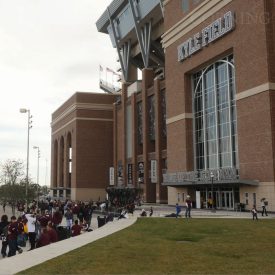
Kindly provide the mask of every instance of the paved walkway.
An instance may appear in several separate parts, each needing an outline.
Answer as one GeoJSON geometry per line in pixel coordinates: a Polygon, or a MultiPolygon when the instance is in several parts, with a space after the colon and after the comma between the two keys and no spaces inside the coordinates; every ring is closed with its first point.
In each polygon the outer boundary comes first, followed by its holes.
{"type": "Polygon", "coordinates": [[[78,248],[92,242],[121,230],[131,225],[136,222],[136,218],[137,217],[133,216],[128,219],[115,220],[114,222],[107,223],[107,224],[91,232],[86,233],[76,237],[74,237],[37,249],[8,258],[2,259],[0,267],[0,275],[8,275],[17,273],[56,257],[64,254],[70,251],[78,248]]]}
{"type": "MultiPolygon", "coordinates": [[[[175,213],[175,206],[159,205],[154,205],[146,204],[138,208],[133,215],[129,215],[129,219],[115,220],[91,232],[83,234],[79,236],[71,238],[37,249],[19,254],[13,257],[1,260],[0,271],[0,275],[10,275],[22,271],[56,257],[64,254],[92,242],[121,230],[135,223],[140,214],[142,208],[149,212],[151,205],[154,212],[153,217],[163,217],[168,214],[175,213]]],[[[193,218],[233,218],[252,219],[252,216],[250,212],[239,212],[228,210],[218,210],[212,213],[211,209],[192,209],[191,213],[193,218]]],[[[275,214],[271,213],[266,217],[262,217],[260,212],[258,215],[259,219],[271,219],[275,218],[275,214]]],[[[185,209],[183,208],[181,213],[183,218],[185,209]]],[[[91,220],[96,222],[96,217],[91,220]]]]}

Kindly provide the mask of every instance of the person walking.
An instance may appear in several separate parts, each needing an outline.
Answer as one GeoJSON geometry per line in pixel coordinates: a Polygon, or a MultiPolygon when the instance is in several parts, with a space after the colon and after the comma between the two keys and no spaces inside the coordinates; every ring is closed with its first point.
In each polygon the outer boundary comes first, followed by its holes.
{"type": "Polygon", "coordinates": [[[187,218],[191,218],[191,214],[192,202],[189,195],[187,195],[186,204],[186,208],[185,217],[187,218]]]}
{"type": "Polygon", "coordinates": [[[181,208],[178,204],[177,202],[176,204],[176,218],[178,218],[180,211],[181,213],[181,208]]]}
{"type": "Polygon", "coordinates": [[[253,220],[256,219],[254,220],[258,220],[257,212],[256,207],[254,204],[253,207],[251,211],[252,213],[253,220]]]}
{"type": "Polygon", "coordinates": [[[268,203],[265,198],[262,198],[261,201],[262,213],[262,215],[263,217],[265,213],[265,216],[268,216],[266,207],[268,204],[268,203]]]}

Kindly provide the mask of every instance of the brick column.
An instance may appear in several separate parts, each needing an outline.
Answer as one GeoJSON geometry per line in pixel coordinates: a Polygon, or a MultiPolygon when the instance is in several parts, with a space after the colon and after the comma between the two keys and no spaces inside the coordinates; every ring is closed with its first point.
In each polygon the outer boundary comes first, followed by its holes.
{"type": "Polygon", "coordinates": [[[136,93],[135,93],[131,95],[132,117],[132,158],[132,176],[133,184],[136,188],[137,186],[137,116],[136,97],[136,93]]]}
{"type": "Polygon", "coordinates": [[[155,188],[154,184],[152,187],[150,179],[149,178],[150,162],[148,161],[149,143],[149,133],[148,112],[148,103],[147,90],[151,85],[152,87],[153,81],[154,73],[152,69],[143,69],[142,72],[142,116],[143,138],[143,150],[144,172],[144,198],[146,202],[152,202],[154,197],[153,193],[155,193],[155,188]]]}
{"type": "Polygon", "coordinates": [[[123,185],[126,186],[127,186],[127,148],[126,129],[126,116],[127,98],[127,91],[128,85],[125,83],[123,83],[122,86],[122,91],[121,100],[122,108],[123,116],[122,114],[123,132],[123,136],[120,138],[122,138],[123,150],[122,156],[123,156],[122,162],[123,168],[123,185]]]}
{"type": "Polygon", "coordinates": [[[64,187],[67,188],[68,188],[68,184],[69,170],[69,166],[68,145],[67,135],[66,133],[64,140],[64,169],[63,167],[64,171],[64,187]]]}
{"type": "Polygon", "coordinates": [[[113,105],[113,158],[114,176],[114,184],[116,187],[117,183],[117,167],[118,169],[117,160],[117,145],[118,141],[117,132],[117,105],[115,102],[113,105]]]}
{"type": "Polygon", "coordinates": [[[155,108],[156,116],[155,114],[156,130],[156,134],[155,149],[157,165],[157,175],[158,181],[156,185],[156,202],[159,203],[167,203],[167,187],[165,187],[161,185],[163,180],[162,172],[163,166],[162,158],[163,138],[163,134],[162,127],[163,129],[162,120],[162,101],[160,87],[160,82],[159,78],[154,80],[154,84],[155,104],[156,104],[155,108]]]}

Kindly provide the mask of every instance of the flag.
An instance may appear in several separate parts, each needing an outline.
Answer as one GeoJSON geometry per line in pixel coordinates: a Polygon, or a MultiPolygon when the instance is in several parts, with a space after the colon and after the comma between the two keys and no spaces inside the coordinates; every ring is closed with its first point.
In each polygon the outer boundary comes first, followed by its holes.
{"type": "Polygon", "coordinates": [[[106,66],[106,71],[109,72],[110,72],[118,76],[120,76],[120,74],[119,74],[113,70],[107,67],[106,66]]]}
{"type": "Polygon", "coordinates": [[[99,68],[101,72],[103,71],[103,67],[100,65],[99,64],[99,68]]]}
{"type": "Polygon", "coordinates": [[[106,66],[106,71],[109,72],[115,73],[113,70],[107,67],[106,66]]]}

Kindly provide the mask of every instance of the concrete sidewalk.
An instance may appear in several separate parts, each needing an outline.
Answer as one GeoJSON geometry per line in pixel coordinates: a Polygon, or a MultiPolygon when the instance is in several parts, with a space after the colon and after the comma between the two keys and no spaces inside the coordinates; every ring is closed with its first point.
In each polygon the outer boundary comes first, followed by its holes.
{"type": "Polygon", "coordinates": [[[78,248],[114,233],[123,229],[135,223],[137,218],[134,216],[132,216],[128,219],[115,220],[112,222],[110,222],[103,226],[91,232],[88,232],[79,236],[70,238],[47,246],[24,253],[8,258],[3,259],[1,262],[0,271],[0,275],[7,275],[14,274],[59,256],[78,248]]]}
{"type": "MultiPolygon", "coordinates": [[[[145,209],[148,213],[151,206],[153,207],[153,217],[164,217],[169,214],[175,213],[175,206],[160,205],[143,205],[134,212],[134,215],[129,215],[129,219],[115,220],[91,232],[46,246],[41,248],[30,251],[8,258],[1,260],[0,271],[0,275],[7,275],[14,274],[64,254],[78,248],[104,237],[119,231],[135,223],[141,212],[141,209],[145,209]]],[[[228,210],[218,210],[212,213],[211,209],[192,209],[191,216],[194,218],[231,218],[252,219],[252,216],[250,212],[239,212],[228,210]]],[[[275,219],[275,213],[269,213],[268,217],[262,217],[260,212],[258,212],[259,219],[275,219]]],[[[186,209],[182,208],[181,216],[184,218],[185,210],[186,209]]]]}

